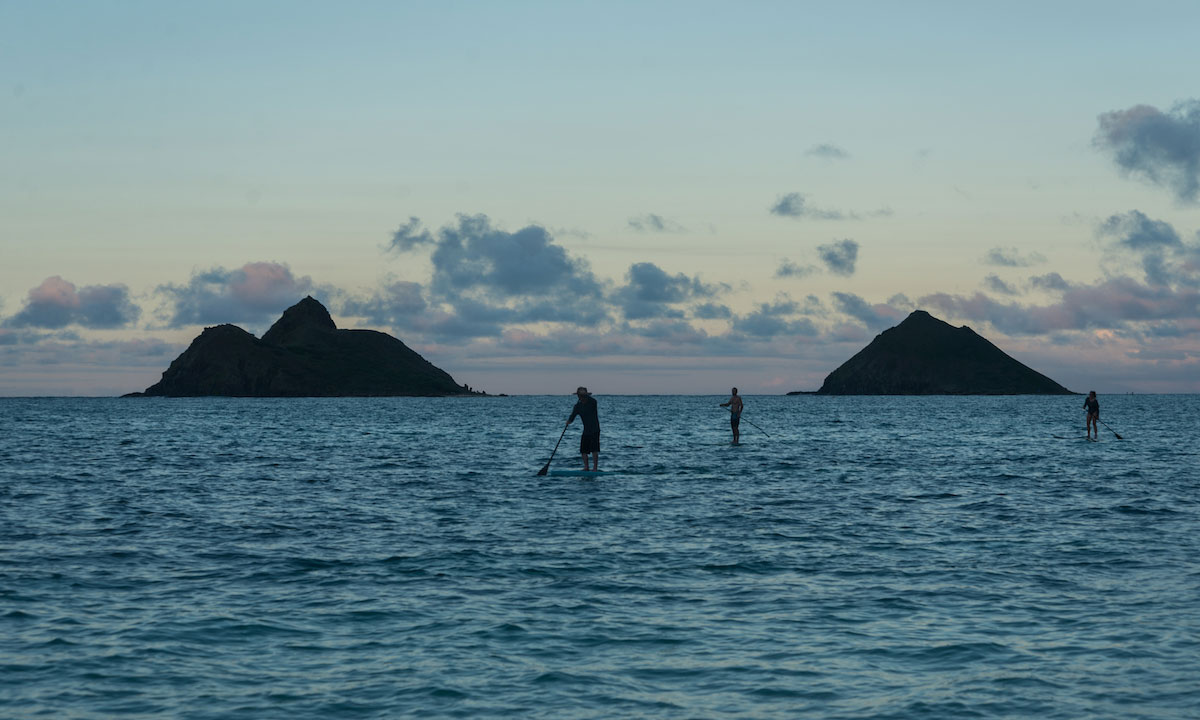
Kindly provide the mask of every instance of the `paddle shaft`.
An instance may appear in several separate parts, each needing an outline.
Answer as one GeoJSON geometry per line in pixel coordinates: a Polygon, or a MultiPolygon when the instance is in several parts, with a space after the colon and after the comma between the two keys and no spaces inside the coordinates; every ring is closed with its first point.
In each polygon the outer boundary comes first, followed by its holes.
{"type": "Polygon", "coordinates": [[[1121,435],[1117,433],[1110,427],[1108,425],[1098,418],[1095,418],[1114,434],[1118,440],[1123,439],[1121,435]]]}
{"type": "MultiPolygon", "coordinates": [[[[765,434],[767,437],[771,437],[770,434],[749,420],[746,420],[746,422],[765,434]]],[[[725,409],[727,409],[732,415],[734,411],[730,408],[726,406],[725,409]]]]}
{"type": "Polygon", "coordinates": [[[545,465],[536,475],[542,476],[547,474],[551,463],[564,435],[565,437],[565,432],[568,426],[565,424],[563,430],[554,448],[550,457],[545,465]]]}

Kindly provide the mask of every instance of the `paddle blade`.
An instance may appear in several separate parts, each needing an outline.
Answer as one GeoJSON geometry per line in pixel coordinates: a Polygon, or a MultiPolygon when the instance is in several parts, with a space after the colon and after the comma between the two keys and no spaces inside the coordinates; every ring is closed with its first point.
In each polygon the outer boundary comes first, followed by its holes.
{"type": "Polygon", "coordinates": [[[544,476],[548,474],[550,464],[549,462],[538,471],[537,476],[544,476]]]}

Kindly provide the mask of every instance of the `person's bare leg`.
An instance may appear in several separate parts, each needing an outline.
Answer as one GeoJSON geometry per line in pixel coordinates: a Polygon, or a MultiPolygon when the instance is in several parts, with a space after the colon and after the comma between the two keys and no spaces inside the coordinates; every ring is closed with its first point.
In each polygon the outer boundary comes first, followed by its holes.
{"type": "Polygon", "coordinates": [[[599,452],[592,452],[592,462],[593,468],[592,466],[593,471],[599,471],[599,464],[598,466],[599,458],[599,452]]]}
{"type": "Polygon", "coordinates": [[[583,465],[583,469],[585,472],[589,470],[589,462],[587,453],[582,453],[583,465]]]}

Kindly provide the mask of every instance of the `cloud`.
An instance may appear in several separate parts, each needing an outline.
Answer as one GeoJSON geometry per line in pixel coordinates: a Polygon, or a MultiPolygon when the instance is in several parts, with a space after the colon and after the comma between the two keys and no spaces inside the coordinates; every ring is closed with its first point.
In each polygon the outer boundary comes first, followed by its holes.
{"type": "Polygon", "coordinates": [[[452,297],[457,297],[466,292],[481,292],[494,297],[505,298],[566,294],[598,296],[602,287],[582,260],[571,258],[564,248],[556,244],[547,230],[537,225],[531,225],[511,233],[493,227],[486,215],[457,215],[457,225],[448,225],[439,230],[432,257],[434,272],[431,284],[434,291],[452,297]]]}
{"type": "Polygon", "coordinates": [[[88,286],[81,289],[59,276],[52,276],[43,281],[39,286],[30,290],[23,309],[4,322],[5,326],[13,327],[62,328],[72,324],[88,328],[99,329],[123,327],[136,322],[141,313],[140,308],[131,302],[127,287],[119,284],[111,285],[88,286]]]}
{"type": "Polygon", "coordinates": [[[1070,289],[1070,285],[1058,272],[1053,272],[1047,274],[1031,277],[1030,282],[1033,287],[1038,290],[1056,292],[1063,292],[1070,289]]]}
{"type": "Polygon", "coordinates": [[[1166,113],[1145,104],[1101,114],[1098,119],[1099,128],[1093,142],[1096,146],[1111,153],[1114,160],[1123,173],[1141,177],[1153,184],[1170,190],[1179,202],[1195,204],[1200,194],[1200,100],[1188,100],[1176,104],[1166,113]]]}
{"type": "MultiPolygon", "coordinates": [[[[872,330],[879,330],[894,326],[906,317],[908,313],[906,309],[888,304],[870,304],[856,294],[835,292],[832,295],[837,310],[858,320],[872,330]]],[[[900,296],[892,300],[896,302],[906,303],[907,299],[900,296]]]]}
{"type": "Polygon", "coordinates": [[[920,298],[920,304],[954,316],[977,322],[986,322],[1005,333],[1015,335],[1035,335],[1071,330],[1105,329],[1149,321],[1188,320],[1200,315],[1200,293],[1193,289],[1179,289],[1145,284],[1128,277],[1114,277],[1092,285],[1074,285],[1063,291],[1061,299],[1054,304],[1025,306],[999,302],[981,293],[969,297],[937,293],[920,298]]]}
{"type": "Polygon", "coordinates": [[[409,221],[394,231],[388,248],[400,252],[406,252],[411,251],[421,246],[434,244],[434,239],[428,231],[421,228],[420,220],[416,217],[410,217],[409,221]]]}
{"type": "Polygon", "coordinates": [[[820,333],[812,320],[806,317],[791,319],[801,309],[797,303],[785,297],[772,303],[760,303],[756,309],[745,315],[736,317],[732,324],[732,330],[749,336],[762,339],[780,336],[797,336],[814,337],[820,333]]]}
{"type": "Polygon", "coordinates": [[[451,312],[440,310],[433,313],[422,323],[421,328],[443,338],[454,338],[495,337],[501,334],[505,325],[519,320],[518,312],[510,307],[495,305],[469,298],[459,298],[451,312]]]}
{"type": "Polygon", "coordinates": [[[840,147],[829,143],[822,143],[814,146],[804,153],[809,156],[835,160],[848,159],[850,156],[848,152],[840,147]]]}
{"type": "Polygon", "coordinates": [[[996,247],[989,250],[985,256],[983,262],[988,265],[1007,267],[1028,267],[1046,262],[1046,258],[1039,253],[1035,252],[1022,256],[1016,248],[1004,248],[996,247]]]}
{"type": "Polygon", "coordinates": [[[792,192],[779,197],[769,209],[771,214],[798,219],[809,219],[838,221],[849,220],[861,220],[865,217],[884,217],[893,215],[893,211],[888,208],[883,208],[863,214],[858,212],[817,208],[809,205],[806,195],[796,192],[792,192]]]}
{"type": "Polygon", "coordinates": [[[611,369],[629,367],[628,358],[635,356],[656,356],[662,359],[664,369],[674,373],[684,358],[694,358],[707,365],[720,357],[737,358],[739,362],[749,357],[770,358],[777,361],[789,356],[794,357],[802,345],[804,352],[830,353],[829,348],[822,343],[810,342],[820,333],[808,319],[794,320],[786,315],[775,316],[771,305],[767,305],[765,312],[756,311],[747,316],[741,329],[713,334],[682,319],[660,318],[637,324],[627,324],[585,332],[571,327],[552,328],[540,333],[518,328],[507,328],[500,338],[478,341],[476,357],[482,360],[518,357],[543,363],[552,357],[570,358],[570,368],[589,360],[604,364],[611,369]]]}
{"type": "Polygon", "coordinates": [[[779,278],[788,277],[802,278],[811,275],[818,271],[817,267],[811,265],[801,266],[785,258],[778,267],[775,272],[775,277],[779,278]]]}
{"type": "Polygon", "coordinates": [[[680,224],[656,214],[651,213],[642,216],[629,219],[628,223],[629,227],[639,232],[670,233],[679,233],[686,232],[686,228],[680,224]]]}
{"type": "Polygon", "coordinates": [[[693,316],[698,319],[712,320],[715,319],[731,319],[733,314],[730,308],[724,304],[710,303],[702,303],[692,308],[693,316]]]}
{"type": "Polygon", "coordinates": [[[1013,296],[1020,295],[1019,291],[996,275],[992,274],[985,278],[985,285],[994,292],[1006,295],[1013,296]]]}
{"type": "Polygon", "coordinates": [[[1098,229],[1098,233],[1103,236],[1114,237],[1120,245],[1132,250],[1137,251],[1159,248],[1180,247],[1183,243],[1175,228],[1165,221],[1152,220],[1139,211],[1134,210],[1122,215],[1114,215],[1105,220],[1098,229]]]}
{"type": "Polygon", "coordinates": [[[308,276],[295,278],[287,265],[271,262],[253,262],[235,270],[216,268],[194,274],[186,285],[167,284],[158,286],[157,291],[167,298],[169,327],[231,323],[259,323],[273,320],[284,310],[297,302],[312,291],[313,283],[308,276]]]}
{"type": "Polygon", "coordinates": [[[820,258],[826,265],[830,272],[838,275],[847,276],[853,275],[855,268],[858,253],[859,245],[855,240],[844,239],[835,242],[819,246],[818,251],[820,258]]]}
{"type": "MultiPolygon", "coordinates": [[[[460,216],[457,226],[440,229],[434,252],[434,275],[430,286],[395,280],[370,295],[349,297],[340,302],[341,313],[367,319],[371,324],[384,325],[445,340],[501,337],[515,326],[543,323],[594,329],[610,321],[617,312],[627,320],[685,319],[687,303],[710,299],[730,289],[727,285],[703,283],[698,277],[667,273],[653,263],[637,263],[629,267],[625,284],[614,289],[596,279],[582,262],[571,258],[537,225],[512,233],[496,230],[481,216],[460,216]],[[543,269],[531,276],[514,261],[543,269]]],[[[706,302],[695,311],[713,318],[728,317],[729,309],[706,302]]]]}
{"type": "Polygon", "coordinates": [[[1097,230],[1097,236],[1115,238],[1114,249],[1129,251],[1140,257],[1147,281],[1156,285],[1169,285],[1175,283],[1200,284],[1200,274],[1195,259],[1200,256],[1200,244],[1187,245],[1172,225],[1163,221],[1154,220],[1136,210],[1120,215],[1113,215],[1102,223],[1097,230]]]}
{"type": "Polygon", "coordinates": [[[104,365],[110,363],[145,365],[155,365],[178,354],[183,348],[175,344],[151,337],[120,340],[85,340],[73,332],[40,332],[25,330],[15,331],[0,329],[0,346],[8,346],[6,360],[47,364],[71,363],[104,365]]]}
{"type": "Polygon", "coordinates": [[[0,327],[0,346],[34,345],[55,335],[27,329],[10,329],[7,327],[0,327]]]}
{"type": "Polygon", "coordinates": [[[429,248],[433,272],[428,284],[391,281],[386,287],[367,296],[348,297],[342,304],[343,311],[375,323],[446,338],[498,337],[509,324],[553,322],[593,327],[609,318],[605,284],[595,277],[585,261],[571,256],[544,227],[532,225],[510,232],[495,227],[486,215],[458,214],[455,221],[432,233],[420,229],[419,218],[412,218],[395,233],[390,248],[407,252],[429,248]]]}
{"type": "Polygon", "coordinates": [[[587,230],[576,227],[556,227],[548,229],[552,236],[559,237],[572,237],[574,238],[588,240],[593,238],[593,234],[587,230]]]}
{"type": "Polygon", "coordinates": [[[641,327],[629,328],[628,331],[637,336],[662,342],[674,347],[690,345],[699,345],[709,338],[707,333],[682,320],[673,320],[657,319],[641,327]]]}
{"type": "Polygon", "coordinates": [[[185,348],[156,338],[141,338],[126,340],[82,340],[71,332],[36,332],[25,330],[15,332],[29,335],[17,343],[6,343],[3,339],[6,331],[0,330],[0,395],[114,395],[141,389],[153,383],[172,358],[185,348]]]}
{"type": "Polygon", "coordinates": [[[777,199],[776,203],[770,207],[770,213],[781,216],[795,218],[809,218],[825,220],[842,220],[849,219],[847,215],[839,211],[814,208],[809,205],[805,196],[796,192],[783,195],[777,199]]]}
{"type": "Polygon", "coordinates": [[[417,325],[428,306],[421,284],[412,282],[389,280],[381,289],[366,297],[347,297],[338,303],[338,314],[364,318],[371,324],[401,328],[410,328],[417,325]]]}
{"type": "Polygon", "coordinates": [[[634,263],[626,274],[627,283],[616,291],[613,297],[627,319],[642,319],[668,317],[677,318],[683,317],[683,312],[672,306],[692,300],[713,298],[721,289],[701,282],[698,277],[689,277],[681,272],[671,276],[653,263],[634,263]]]}

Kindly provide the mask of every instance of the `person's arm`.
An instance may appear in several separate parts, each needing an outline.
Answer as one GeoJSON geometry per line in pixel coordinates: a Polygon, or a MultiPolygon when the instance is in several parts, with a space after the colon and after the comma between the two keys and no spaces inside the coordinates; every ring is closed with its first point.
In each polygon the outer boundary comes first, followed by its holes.
{"type": "Polygon", "coordinates": [[[579,403],[576,403],[570,416],[566,424],[566,425],[570,425],[573,421],[579,414],[579,403]]]}

